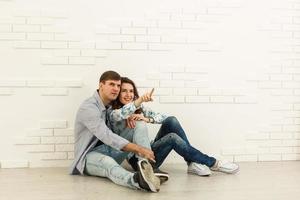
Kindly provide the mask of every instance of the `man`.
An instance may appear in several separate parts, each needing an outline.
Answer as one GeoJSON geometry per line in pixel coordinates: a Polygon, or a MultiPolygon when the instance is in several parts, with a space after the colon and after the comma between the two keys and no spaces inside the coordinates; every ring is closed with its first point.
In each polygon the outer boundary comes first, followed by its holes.
{"type": "MultiPolygon", "coordinates": [[[[113,71],[106,71],[101,76],[99,82],[99,88],[94,94],[94,95],[83,102],[78,110],[75,122],[75,150],[74,161],[71,166],[70,173],[73,174],[90,175],[94,176],[107,177],[115,183],[124,186],[135,189],[142,189],[154,192],[158,192],[160,187],[160,180],[154,175],[152,167],[147,160],[155,160],[154,154],[151,150],[130,142],[127,140],[113,133],[110,128],[110,124],[107,118],[107,113],[111,108],[110,103],[117,98],[120,91],[121,79],[120,75],[113,71]],[[127,157],[129,152],[134,153],[145,158],[145,159],[138,162],[138,171],[134,173],[126,170],[119,164],[127,157]]],[[[149,101],[151,100],[151,96],[146,96],[144,100],[149,101]]]]}

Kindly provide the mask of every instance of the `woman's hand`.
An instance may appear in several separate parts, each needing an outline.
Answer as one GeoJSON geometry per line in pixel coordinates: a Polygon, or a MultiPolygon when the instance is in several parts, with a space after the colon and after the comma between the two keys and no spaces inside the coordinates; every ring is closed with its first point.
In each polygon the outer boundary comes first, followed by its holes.
{"type": "Polygon", "coordinates": [[[131,116],[127,118],[126,123],[127,127],[132,128],[136,127],[135,126],[136,121],[143,121],[147,123],[151,122],[150,121],[149,118],[144,117],[144,115],[142,114],[132,114],[131,116]]]}
{"type": "Polygon", "coordinates": [[[153,91],[154,93],[154,89],[153,87],[151,91],[144,94],[134,101],[134,105],[137,107],[138,107],[144,102],[146,102],[153,101],[152,97],[153,91]]]}

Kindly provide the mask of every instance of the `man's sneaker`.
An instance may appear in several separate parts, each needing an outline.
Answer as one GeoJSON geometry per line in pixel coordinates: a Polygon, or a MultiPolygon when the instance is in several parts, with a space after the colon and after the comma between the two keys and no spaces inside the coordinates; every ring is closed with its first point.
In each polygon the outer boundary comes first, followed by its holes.
{"type": "Polygon", "coordinates": [[[141,160],[137,162],[138,166],[138,172],[135,173],[133,179],[139,184],[140,188],[144,189],[148,191],[157,192],[160,190],[160,179],[157,177],[155,175],[152,168],[151,164],[146,160],[141,160]]]}
{"type": "Polygon", "coordinates": [[[195,174],[201,176],[207,176],[211,175],[211,171],[206,165],[198,164],[200,163],[191,162],[188,167],[187,172],[193,174],[195,174]]]}
{"type": "Polygon", "coordinates": [[[216,161],[216,162],[213,167],[209,168],[214,171],[218,171],[230,174],[233,174],[239,171],[239,166],[236,164],[231,162],[225,161],[216,161]]]}
{"type": "Polygon", "coordinates": [[[157,176],[160,180],[160,184],[162,184],[166,182],[166,180],[167,182],[169,178],[169,174],[166,172],[159,170],[161,169],[155,168],[157,169],[153,169],[155,176],[157,176]]]}

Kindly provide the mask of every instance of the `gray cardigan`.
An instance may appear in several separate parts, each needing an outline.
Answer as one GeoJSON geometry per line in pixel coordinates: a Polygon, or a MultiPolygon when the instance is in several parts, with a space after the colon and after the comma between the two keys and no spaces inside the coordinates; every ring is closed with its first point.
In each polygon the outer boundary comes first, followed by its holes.
{"type": "Polygon", "coordinates": [[[74,154],[74,160],[70,168],[70,174],[83,174],[85,165],[85,160],[86,154],[92,150],[96,145],[99,140],[105,144],[119,150],[130,142],[123,138],[112,132],[110,128],[110,124],[108,119],[108,115],[111,111],[111,107],[107,108],[106,109],[104,105],[97,91],[96,91],[93,96],[84,101],[81,105],[77,113],[75,124],[74,134],[75,139],[74,154]]]}

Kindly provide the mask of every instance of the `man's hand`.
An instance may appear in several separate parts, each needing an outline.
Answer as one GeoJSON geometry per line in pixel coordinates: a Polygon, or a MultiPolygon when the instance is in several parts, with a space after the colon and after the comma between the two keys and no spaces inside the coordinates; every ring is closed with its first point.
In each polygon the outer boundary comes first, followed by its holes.
{"type": "Polygon", "coordinates": [[[129,143],[121,149],[124,151],[131,152],[132,152],[138,155],[139,156],[149,160],[155,163],[156,162],[155,159],[154,152],[150,149],[148,149],[139,145],[133,143],[129,143]]]}

